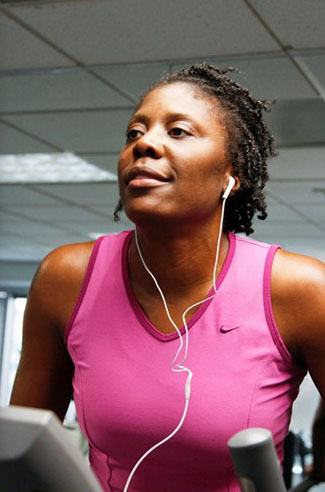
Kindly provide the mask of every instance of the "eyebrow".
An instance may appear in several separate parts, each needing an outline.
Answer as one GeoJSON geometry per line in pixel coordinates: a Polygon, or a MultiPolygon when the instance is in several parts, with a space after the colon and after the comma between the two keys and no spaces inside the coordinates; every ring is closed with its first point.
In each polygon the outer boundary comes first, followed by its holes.
{"type": "MultiPolygon", "coordinates": [[[[169,112],[171,113],[167,113],[166,121],[171,122],[179,120],[186,120],[190,121],[194,124],[197,124],[189,114],[179,112],[175,113],[173,112],[169,112]]],[[[128,125],[129,126],[134,123],[139,122],[144,124],[148,124],[150,119],[149,118],[146,114],[142,113],[135,113],[131,118],[128,125]]]]}
{"type": "Polygon", "coordinates": [[[133,123],[137,122],[144,123],[144,124],[148,123],[149,119],[148,118],[145,114],[140,113],[136,113],[132,115],[128,123],[128,127],[129,126],[133,123]]]}

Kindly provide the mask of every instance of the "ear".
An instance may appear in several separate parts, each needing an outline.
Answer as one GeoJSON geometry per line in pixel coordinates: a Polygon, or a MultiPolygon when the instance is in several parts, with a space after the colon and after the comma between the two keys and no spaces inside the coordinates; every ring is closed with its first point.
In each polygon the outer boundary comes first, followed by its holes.
{"type": "Polygon", "coordinates": [[[239,189],[241,184],[240,181],[239,177],[233,174],[232,173],[232,169],[230,169],[228,173],[227,171],[225,182],[223,189],[224,194],[225,193],[231,181],[232,181],[232,185],[228,195],[233,194],[239,189]],[[231,178],[235,181],[233,184],[233,181],[231,179],[231,178]]]}

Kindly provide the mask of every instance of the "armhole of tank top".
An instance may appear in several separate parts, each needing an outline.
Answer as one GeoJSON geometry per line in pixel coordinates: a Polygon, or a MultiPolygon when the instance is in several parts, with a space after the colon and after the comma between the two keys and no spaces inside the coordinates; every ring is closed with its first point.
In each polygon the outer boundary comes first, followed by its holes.
{"type": "Polygon", "coordinates": [[[105,236],[102,236],[96,240],[92,250],[90,256],[84,277],[81,286],[74,308],[70,317],[65,326],[64,333],[64,340],[67,347],[68,344],[68,338],[75,320],[78,313],[84,297],[91,277],[94,265],[95,264],[100,245],[105,236]]]}
{"type": "Polygon", "coordinates": [[[268,326],[272,337],[274,342],[280,353],[286,361],[292,364],[294,362],[293,358],[284,343],[281,336],[274,317],[273,313],[271,295],[271,280],[273,260],[277,250],[281,248],[279,245],[272,245],[269,250],[267,255],[265,264],[263,284],[263,293],[265,314],[268,326]]]}

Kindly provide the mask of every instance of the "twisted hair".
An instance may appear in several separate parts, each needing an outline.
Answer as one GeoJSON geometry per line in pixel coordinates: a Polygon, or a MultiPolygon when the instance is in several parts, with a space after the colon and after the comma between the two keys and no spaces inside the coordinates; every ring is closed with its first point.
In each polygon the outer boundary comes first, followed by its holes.
{"type": "MultiPolygon", "coordinates": [[[[244,232],[248,235],[254,232],[252,224],[255,213],[259,219],[263,220],[267,217],[264,187],[269,177],[267,167],[267,159],[275,155],[273,138],[263,120],[263,111],[269,111],[269,103],[263,100],[259,100],[253,97],[248,90],[229,78],[226,74],[235,70],[231,68],[219,68],[206,63],[200,63],[167,75],[148,89],[139,102],[138,108],[146,95],[154,89],[162,86],[178,82],[188,83],[196,87],[204,94],[214,98],[223,111],[223,116],[227,134],[227,149],[229,158],[233,168],[233,174],[239,178],[241,184],[239,190],[229,196],[225,210],[224,223],[224,231],[244,232]]],[[[118,221],[118,213],[123,207],[119,201],[114,213],[114,219],[118,221]]]]}

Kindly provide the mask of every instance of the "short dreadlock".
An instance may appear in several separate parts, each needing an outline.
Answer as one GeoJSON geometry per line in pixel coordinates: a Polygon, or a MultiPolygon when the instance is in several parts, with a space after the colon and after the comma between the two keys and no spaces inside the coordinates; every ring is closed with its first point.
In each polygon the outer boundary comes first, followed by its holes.
{"type": "MultiPolygon", "coordinates": [[[[195,86],[205,94],[216,99],[220,107],[224,110],[225,124],[228,135],[228,154],[233,167],[233,174],[239,177],[241,184],[239,190],[229,196],[225,210],[224,225],[224,231],[244,232],[248,235],[253,232],[252,223],[254,215],[258,212],[257,218],[264,220],[267,216],[264,187],[269,177],[267,167],[267,159],[275,155],[273,138],[263,120],[263,111],[269,110],[269,102],[253,98],[248,90],[229,78],[226,74],[236,70],[232,68],[219,68],[206,63],[200,63],[167,75],[152,86],[142,97],[137,107],[139,107],[146,95],[154,89],[162,86],[178,82],[184,82],[195,86]]],[[[118,221],[118,212],[123,208],[120,200],[114,212],[114,219],[118,221]]]]}

